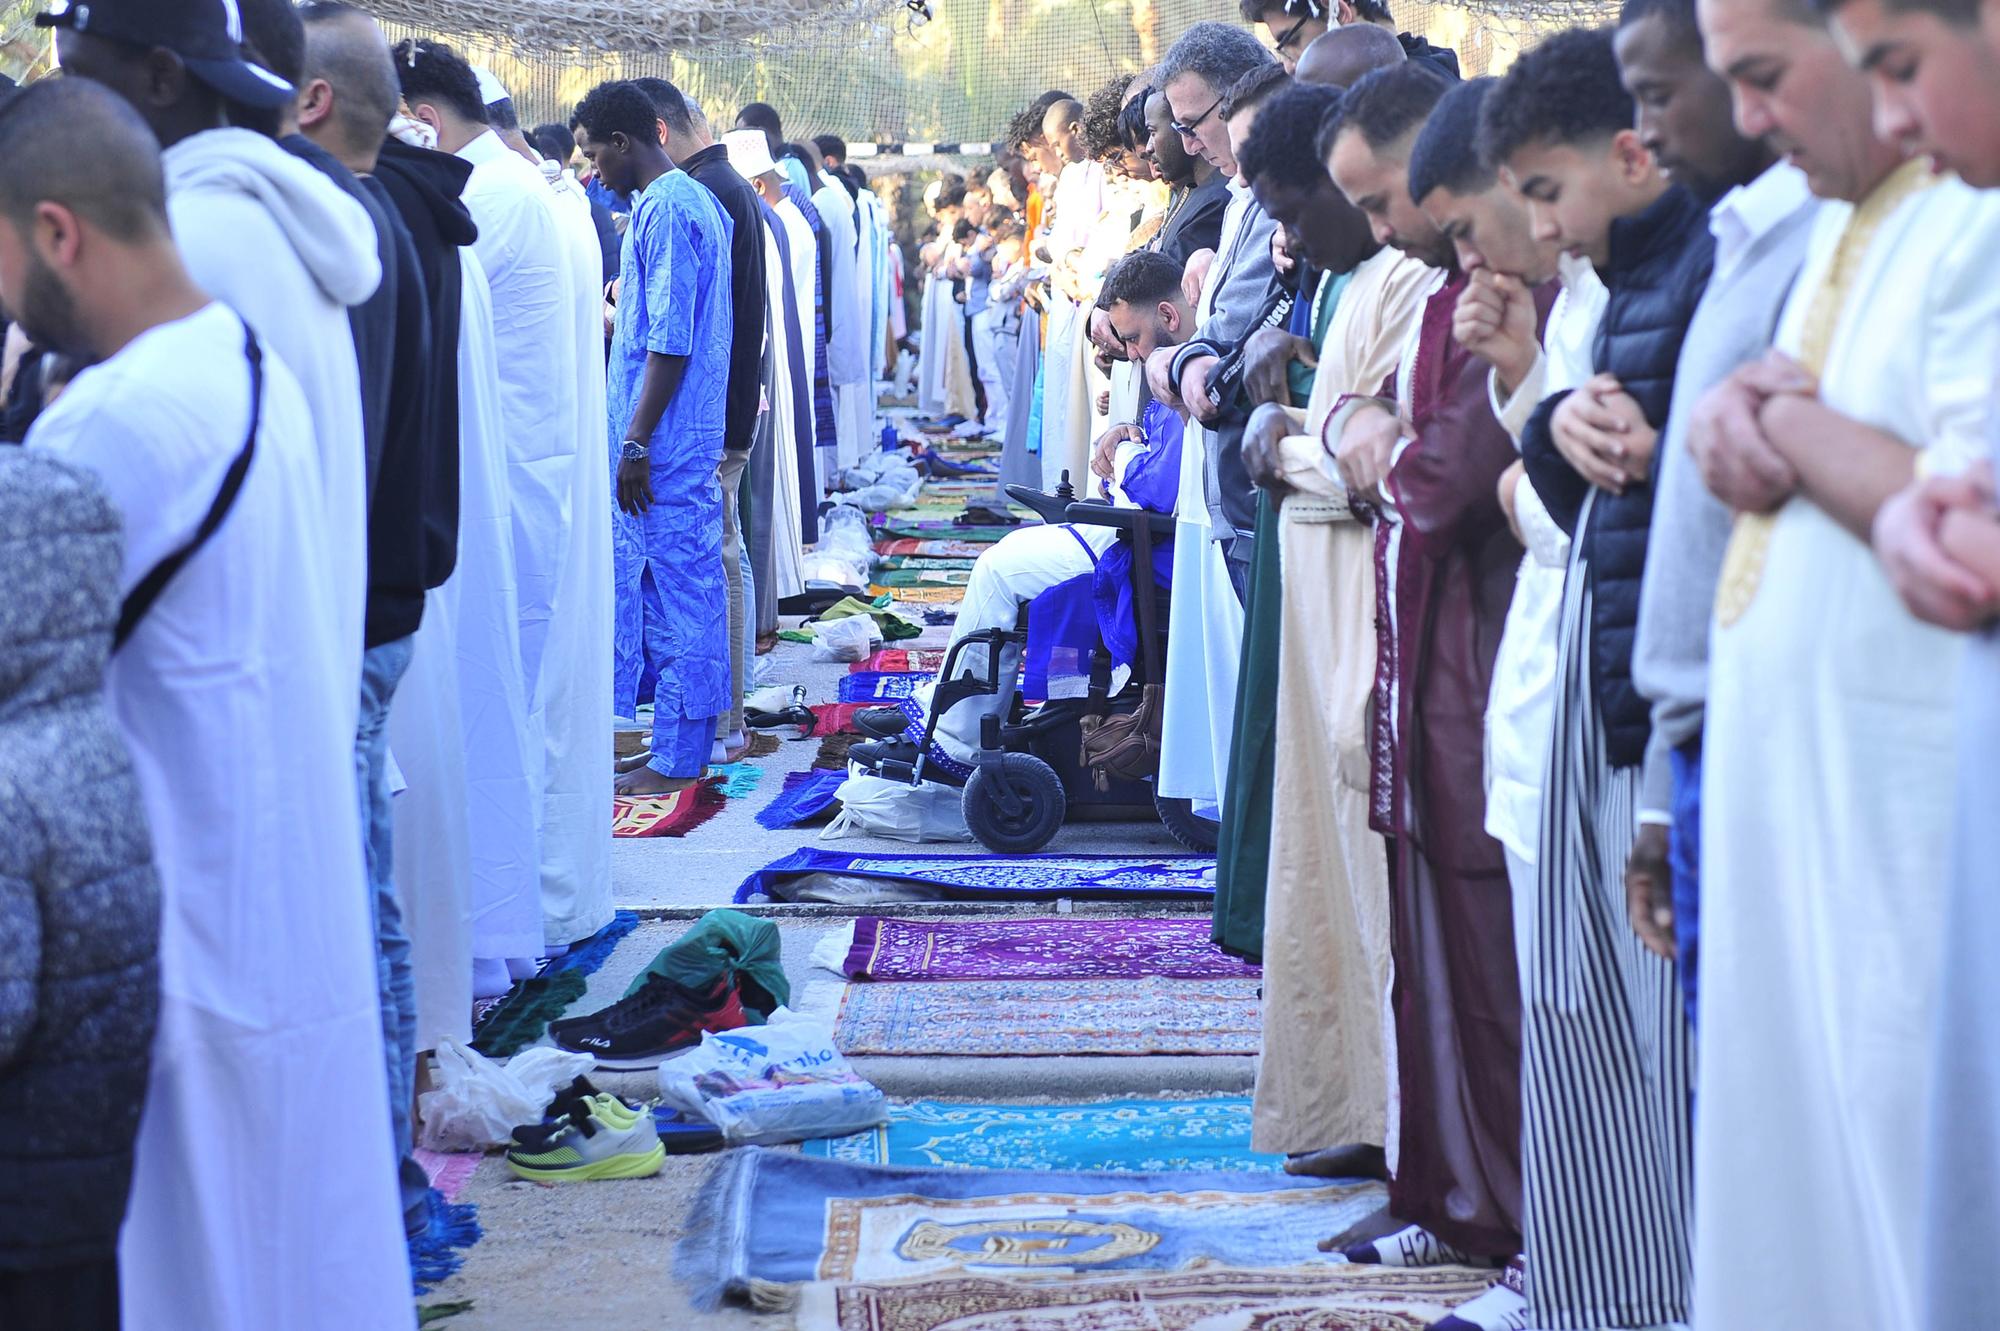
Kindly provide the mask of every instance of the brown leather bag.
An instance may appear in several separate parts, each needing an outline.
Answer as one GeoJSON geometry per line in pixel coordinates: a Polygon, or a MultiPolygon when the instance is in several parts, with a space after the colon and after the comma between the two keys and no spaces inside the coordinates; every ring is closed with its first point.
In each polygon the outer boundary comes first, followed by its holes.
{"type": "Polygon", "coordinates": [[[1148,682],[1142,686],[1140,702],[1132,712],[1117,715],[1087,714],[1081,719],[1081,764],[1091,770],[1098,791],[1108,791],[1111,779],[1141,781],[1157,775],[1160,764],[1164,715],[1164,688],[1155,621],[1156,591],[1152,583],[1152,541],[1149,523],[1141,520],[1132,527],[1135,573],[1144,570],[1135,581],[1135,606],[1139,623],[1140,653],[1148,682]]]}

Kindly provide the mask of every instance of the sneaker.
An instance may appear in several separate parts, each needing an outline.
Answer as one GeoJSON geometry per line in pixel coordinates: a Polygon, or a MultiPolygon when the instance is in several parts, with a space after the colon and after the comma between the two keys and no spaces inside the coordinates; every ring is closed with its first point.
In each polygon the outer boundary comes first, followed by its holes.
{"type": "Polygon", "coordinates": [[[648,1177],[660,1171],[666,1153],[659,1139],[650,1114],[636,1115],[621,1127],[597,1115],[594,1105],[591,1114],[572,1114],[561,1127],[539,1150],[522,1147],[507,1152],[507,1167],[518,1177],[539,1182],[563,1182],[648,1177]]]}
{"type": "Polygon", "coordinates": [[[516,1146],[537,1151],[573,1117],[588,1116],[595,1112],[600,1119],[621,1127],[637,1118],[641,1110],[616,1096],[600,1092],[585,1078],[577,1077],[570,1086],[559,1091],[547,1109],[541,1122],[516,1126],[512,1131],[512,1139],[516,1146]]]}
{"type": "Polygon", "coordinates": [[[590,1017],[551,1026],[558,1047],[595,1056],[598,1067],[609,1070],[644,1070],[654,1068],[670,1057],[697,1045],[703,1033],[739,1029],[749,1024],[734,984],[725,976],[703,991],[694,990],[653,974],[637,992],[590,1017]]]}
{"type": "Polygon", "coordinates": [[[855,728],[864,734],[877,739],[900,739],[909,728],[909,719],[899,707],[867,707],[856,712],[853,717],[855,728]]]}

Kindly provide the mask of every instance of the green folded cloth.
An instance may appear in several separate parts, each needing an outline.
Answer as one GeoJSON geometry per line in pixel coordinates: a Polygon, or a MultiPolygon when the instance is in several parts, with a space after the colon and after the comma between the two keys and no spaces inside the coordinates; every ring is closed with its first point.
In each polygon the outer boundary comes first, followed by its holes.
{"type": "Polygon", "coordinates": [[[881,630],[885,641],[898,641],[921,636],[923,629],[888,608],[892,603],[892,598],[884,593],[871,603],[852,596],[844,597],[817,617],[823,620],[835,620],[859,614],[871,615],[881,630]]]}
{"type": "Polygon", "coordinates": [[[625,996],[635,994],[650,976],[658,975],[689,988],[704,989],[726,974],[734,976],[745,1013],[759,1024],[790,1000],[790,989],[781,958],[781,935],[776,923],[727,909],[709,911],[686,933],[666,948],[632,981],[625,996]]]}

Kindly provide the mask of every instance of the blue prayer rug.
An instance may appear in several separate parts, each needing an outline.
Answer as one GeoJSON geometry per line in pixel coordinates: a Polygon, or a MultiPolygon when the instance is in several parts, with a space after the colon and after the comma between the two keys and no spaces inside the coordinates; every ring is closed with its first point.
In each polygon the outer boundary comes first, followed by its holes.
{"type": "Polygon", "coordinates": [[[839,852],[806,846],[747,876],[733,898],[739,905],[759,895],[790,901],[808,879],[824,875],[930,889],[939,897],[958,899],[1096,899],[1213,898],[1216,866],[1213,857],[1182,855],[1169,856],[936,854],[880,855],[839,852]]]}
{"type": "Polygon", "coordinates": [[[836,793],[848,775],[844,769],[830,770],[813,769],[809,771],[786,773],[783,789],[754,816],[759,825],[769,831],[800,825],[830,811],[837,803],[836,793]]]}
{"type": "Polygon", "coordinates": [[[677,1269],[699,1307],[713,1307],[729,1294],[769,1299],[773,1288],[817,1280],[872,1281],[924,1276],[1180,1270],[1205,1261],[1233,1267],[1283,1267],[1325,1263],[1317,1242],[1356,1223],[1383,1203],[1385,1189],[1373,1182],[1299,1179],[1276,1172],[1121,1173],[871,1167],[747,1147],[725,1155],[705,1181],[677,1253],[677,1269]]]}
{"type": "Polygon", "coordinates": [[[1061,1105],[968,1104],[925,1101],[893,1107],[887,1124],[845,1137],[812,1139],[802,1145],[804,1155],[855,1164],[917,1167],[1154,1172],[1192,1170],[1267,1172],[1281,1169],[1285,1157],[1251,1150],[1252,1101],[1247,1097],[1179,1100],[1136,1099],[1061,1105]]]}
{"type": "Polygon", "coordinates": [[[841,677],[838,686],[837,701],[851,703],[892,703],[913,695],[917,687],[931,681],[934,676],[927,672],[893,672],[864,671],[850,673],[841,677]]]}

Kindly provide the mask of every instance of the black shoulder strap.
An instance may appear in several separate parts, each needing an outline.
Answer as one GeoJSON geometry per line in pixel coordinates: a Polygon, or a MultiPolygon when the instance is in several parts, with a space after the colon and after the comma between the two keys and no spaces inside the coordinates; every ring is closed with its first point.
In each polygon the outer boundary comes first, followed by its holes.
{"type": "Polygon", "coordinates": [[[250,375],[250,401],[249,424],[242,448],[229,466],[210,509],[188,541],[162,559],[124,598],[114,636],[113,652],[122,647],[175,575],[211,538],[235,504],[251,463],[260,424],[263,378],[261,349],[255,335],[245,324],[245,353],[250,375]]]}

